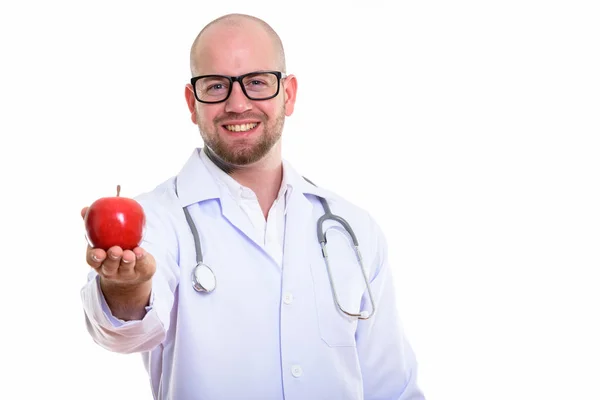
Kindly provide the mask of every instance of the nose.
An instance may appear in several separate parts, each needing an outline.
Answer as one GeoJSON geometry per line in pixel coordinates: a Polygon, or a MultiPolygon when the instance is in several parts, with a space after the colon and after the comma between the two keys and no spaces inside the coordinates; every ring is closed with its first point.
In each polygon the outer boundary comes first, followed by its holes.
{"type": "Polygon", "coordinates": [[[250,101],[243,92],[242,88],[239,82],[233,82],[232,90],[230,95],[226,102],[225,108],[227,112],[242,113],[251,109],[252,105],[250,101]]]}

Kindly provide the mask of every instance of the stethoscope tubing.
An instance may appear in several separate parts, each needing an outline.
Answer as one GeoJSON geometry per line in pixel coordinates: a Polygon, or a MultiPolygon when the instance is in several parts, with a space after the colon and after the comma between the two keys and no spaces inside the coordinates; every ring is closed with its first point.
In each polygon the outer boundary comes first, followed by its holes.
{"type": "MultiPolygon", "coordinates": [[[[340,311],[349,316],[364,320],[371,318],[375,312],[375,304],[370,284],[365,270],[362,256],[359,247],[358,240],[350,224],[342,217],[332,213],[329,205],[326,199],[319,197],[319,200],[324,210],[324,214],[317,220],[317,235],[321,250],[326,266],[334,300],[340,311]],[[370,313],[363,311],[356,313],[346,311],[340,303],[335,286],[329,263],[329,258],[326,245],[327,243],[326,235],[323,230],[324,221],[331,220],[338,222],[346,231],[351,237],[353,244],[353,248],[365,282],[372,308],[370,313]]],[[[216,288],[216,277],[213,270],[209,266],[204,263],[202,250],[198,230],[191,216],[187,207],[182,207],[187,222],[190,228],[194,241],[196,257],[196,266],[192,272],[192,284],[194,289],[199,292],[210,293],[216,288]],[[201,270],[211,275],[212,282],[207,285],[201,282],[201,270]]],[[[177,196],[177,179],[175,179],[175,192],[177,196]]],[[[309,179],[303,178],[313,185],[315,185],[309,179]]]]}

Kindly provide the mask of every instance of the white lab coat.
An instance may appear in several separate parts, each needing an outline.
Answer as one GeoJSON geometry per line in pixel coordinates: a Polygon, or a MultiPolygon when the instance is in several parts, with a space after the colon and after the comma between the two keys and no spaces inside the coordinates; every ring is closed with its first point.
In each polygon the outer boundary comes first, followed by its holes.
{"type": "MultiPolygon", "coordinates": [[[[416,361],[398,318],[386,242],[380,229],[368,213],[336,195],[307,182],[285,161],[286,176],[292,191],[288,198],[282,267],[265,251],[247,217],[222,186],[217,184],[202,162],[197,148],[177,176],[177,198],[174,177],[152,191],[137,197],[148,217],[143,246],[157,259],[157,272],[153,280],[153,292],[147,315],[140,321],[120,321],[112,316],[103,298],[94,272],[81,292],[89,333],[101,347],[121,353],[140,352],[148,372],[155,399],[202,399],[371,400],[378,399],[411,400],[424,398],[416,383],[416,361]],[[325,196],[333,212],[349,222],[357,236],[375,300],[376,312],[370,320],[362,321],[343,316],[335,305],[326,268],[317,238],[317,220],[324,213],[317,196],[325,196]],[[186,205],[198,229],[205,263],[215,270],[217,289],[211,294],[198,293],[192,288],[191,275],[195,262],[194,240],[182,209],[186,205]]],[[[371,310],[362,274],[345,235],[331,230],[327,249],[340,303],[349,311],[371,310]]],[[[330,221],[325,223],[324,230],[340,224],[330,221]]]]}

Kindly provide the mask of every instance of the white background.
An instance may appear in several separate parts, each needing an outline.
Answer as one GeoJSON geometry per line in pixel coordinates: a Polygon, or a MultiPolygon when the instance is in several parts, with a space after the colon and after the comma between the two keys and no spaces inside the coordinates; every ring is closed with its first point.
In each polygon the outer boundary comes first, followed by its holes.
{"type": "Polygon", "coordinates": [[[119,183],[124,196],[136,196],[176,173],[201,138],[190,120],[183,95],[188,76],[189,45],[204,24],[226,12],[246,12],[265,18],[281,35],[287,52],[288,68],[300,81],[295,114],[286,121],[284,155],[305,175],[368,209],[382,225],[390,244],[402,320],[420,362],[420,383],[429,399],[600,399],[600,342],[598,272],[600,257],[600,131],[599,14],[594,1],[505,1],[321,2],[306,5],[296,2],[114,1],[97,2],[55,1],[3,2],[0,11],[1,68],[0,119],[2,192],[0,212],[2,274],[0,278],[2,398],[151,399],[145,371],[139,357],[111,354],[95,345],[86,333],[79,295],[88,271],[84,259],[85,244],[79,210],[100,196],[113,195],[119,183]]]}

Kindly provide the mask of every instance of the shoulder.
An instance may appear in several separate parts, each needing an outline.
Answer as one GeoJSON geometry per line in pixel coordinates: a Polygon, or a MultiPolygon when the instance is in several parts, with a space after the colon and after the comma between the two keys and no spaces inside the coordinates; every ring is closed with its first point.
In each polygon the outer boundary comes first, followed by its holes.
{"type": "Polygon", "coordinates": [[[311,201],[322,216],[323,208],[319,206],[319,197],[324,198],[327,202],[333,215],[340,217],[348,223],[357,239],[359,244],[360,250],[366,261],[379,266],[382,265],[384,260],[387,256],[387,239],[379,223],[368,209],[359,205],[351,199],[340,194],[326,187],[319,187],[318,191],[312,197],[311,201]]]}
{"type": "Polygon", "coordinates": [[[150,190],[140,193],[135,198],[135,200],[144,206],[150,207],[163,206],[173,204],[175,199],[175,177],[171,177],[160,183],[150,190]]]}
{"type": "Polygon", "coordinates": [[[350,219],[364,228],[372,229],[378,225],[373,216],[367,208],[359,205],[352,199],[342,195],[327,187],[320,186],[319,189],[318,195],[327,201],[331,209],[332,213],[340,216],[344,215],[343,219],[350,219]]]}
{"type": "Polygon", "coordinates": [[[305,177],[298,172],[288,161],[284,161],[288,178],[295,186],[294,190],[300,190],[311,202],[315,208],[316,213],[323,212],[323,208],[319,203],[325,200],[330,209],[331,213],[346,220],[351,226],[357,236],[363,237],[362,243],[366,243],[373,238],[384,238],[378,223],[368,209],[359,205],[352,199],[342,195],[326,185],[321,185],[318,181],[319,177],[305,177]]]}
{"type": "Polygon", "coordinates": [[[167,226],[174,227],[182,211],[175,192],[175,177],[171,177],[155,186],[153,189],[141,193],[133,198],[141,205],[145,212],[148,225],[162,229],[166,228],[167,226]]]}
{"type": "Polygon", "coordinates": [[[176,201],[175,188],[175,177],[171,177],[157,185],[152,189],[138,194],[134,199],[140,203],[144,208],[153,209],[157,208],[160,209],[168,208],[175,205],[176,201]]]}

